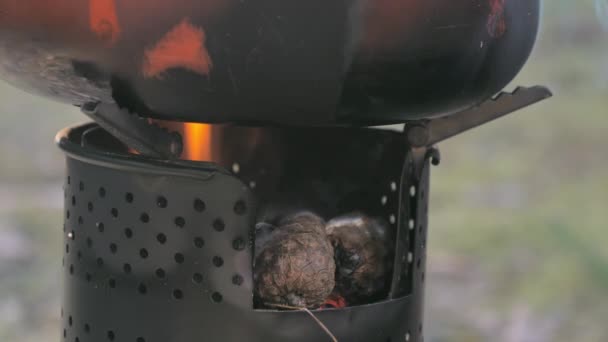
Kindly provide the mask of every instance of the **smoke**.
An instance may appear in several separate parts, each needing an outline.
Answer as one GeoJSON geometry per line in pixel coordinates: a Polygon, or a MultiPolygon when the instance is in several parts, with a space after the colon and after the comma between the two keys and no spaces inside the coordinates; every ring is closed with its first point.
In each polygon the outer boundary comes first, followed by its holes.
{"type": "Polygon", "coordinates": [[[595,0],[596,13],[599,21],[600,21],[600,23],[607,32],[608,30],[608,0],[595,0]]]}

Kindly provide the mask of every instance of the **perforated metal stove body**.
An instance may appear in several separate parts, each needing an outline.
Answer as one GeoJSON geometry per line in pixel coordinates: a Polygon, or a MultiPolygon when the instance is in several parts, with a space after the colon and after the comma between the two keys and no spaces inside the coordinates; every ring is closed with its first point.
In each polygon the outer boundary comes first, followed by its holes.
{"type": "Polygon", "coordinates": [[[422,326],[429,171],[429,161],[435,154],[433,149],[409,147],[404,133],[361,128],[260,128],[224,127],[221,138],[225,141],[214,163],[157,160],[127,153],[127,148],[93,123],[64,130],[58,136],[58,143],[67,155],[67,173],[65,189],[65,290],[62,311],[63,327],[62,340],[82,342],[313,341],[330,341],[329,337],[306,312],[255,310],[253,304],[252,263],[252,232],[260,208],[273,204],[303,206],[316,211],[325,218],[360,210],[370,215],[385,218],[397,232],[394,270],[389,294],[384,300],[368,305],[317,311],[316,315],[340,341],[422,341],[422,326]]]}

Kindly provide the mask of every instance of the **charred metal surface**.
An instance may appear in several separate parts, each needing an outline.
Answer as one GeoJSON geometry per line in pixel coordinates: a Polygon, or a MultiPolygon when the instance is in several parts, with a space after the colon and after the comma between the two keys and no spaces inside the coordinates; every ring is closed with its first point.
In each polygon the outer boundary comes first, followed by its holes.
{"type": "MultiPolygon", "coordinates": [[[[426,204],[428,189],[428,161],[433,154],[424,149],[410,151],[401,133],[367,129],[272,129],[261,129],[260,142],[247,149],[226,150],[218,164],[180,161],[162,161],[128,153],[126,147],[96,125],[91,124],[63,131],[57,140],[68,156],[68,176],[66,180],[64,335],[67,341],[97,342],[114,341],[176,342],[213,341],[325,341],[329,338],[306,313],[253,309],[252,243],[248,243],[255,223],[272,217],[286,208],[310,208],[326,219],[359,210],[382,220],[401,235],[396,265],[401,281],[374,304],[318,311],[314,314],[342,341],[422,341],[422,313],[426,231],[426,204]],[[268,146],[264,140],[281,142],[282,149],[272,150],[274,158],[261,158],[253,168],[247,162],[268,146]],[[420,172],[415,174],[412,160],[422,161],[420,172]],[[258,181],[258,169],[264,169],[270,174],[258,181]],[[409,228],[410,218],[416,222],[415,230],[409,228]],[[281,167],[263,167],[267,162],[281,167]]],[[[231,139],[253,128],[226,128],[224,138],[231,139]]]]}
{"type": "Polygon", "coordinates": [[[79,106],[92,101],[119,102],[122,107],[138,106],[150,111],[137,110],[143,115],[158,119],[210,123],[269,123],[293,125],[368,125],[401,122],[448,115],[479,104],[504,88],[519,71],[527,59],[536,39],[540,10],[540,0],[485,0],[331,1],[314,0],[295,2],[276,0],[244,1],[218,0],[144,1],[92,0],[0,0],[0,77],[24,89],[79,106]]]}

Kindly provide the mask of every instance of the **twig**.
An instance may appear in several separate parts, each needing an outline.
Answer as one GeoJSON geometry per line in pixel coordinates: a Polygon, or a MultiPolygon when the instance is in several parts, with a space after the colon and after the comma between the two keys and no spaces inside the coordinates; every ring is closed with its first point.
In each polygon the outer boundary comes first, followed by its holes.
{"type": "Polygon", "coordinates": [[[310,315],[313,319],[324,331],[332,340],[334,342],[339,342],[338,340],[321,320],[316,317],[309,309],[280,304],[272,304],[266,303],[266,305],[273,307],[292,310],[303,311],[310,315]]]}

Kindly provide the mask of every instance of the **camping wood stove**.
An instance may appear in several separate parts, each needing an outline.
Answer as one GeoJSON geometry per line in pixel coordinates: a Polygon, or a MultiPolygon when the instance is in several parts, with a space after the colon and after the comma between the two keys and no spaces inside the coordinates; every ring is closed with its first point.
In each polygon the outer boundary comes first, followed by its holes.
{"type": "Polygon", "coordinates": [[[540,0],[398,0],[332,1],[240,0],[123,1],[113,0],[0,0],[0,77],[21,87],[79,107],[96,123],[66,129],[58,135],[58,143],[68,156],[65,188],[63,342],[328,341],[422,341],[429,182],[429,164],[439,164],[438,142],[551,96],[546,87],[519,88],[512,93],[499,93],[517,74],[529,56],[538,32],[540,0]],[[406,124],[402,132],[368,128],[387,124],[406,124]]]}
{"type": "MultiPolygon", "coordinates": [[[[392,269],[386,295],[372,303],[342,308],[317,310],[312,313],[339,341],[422,341],[427,224],[430,163],[439,164],[439,152],[431,145],[457,133],[550,96],[544,87],[518,89],[512,94],[502,94],[483,105],[451,117],[407,125],[404,132],[366,128],[285,128],[208,125],[210,162],[158,159],[137,153],[96,123],[66,129],[58,135],[58,143],[67,154],[67,175],[65,189],[65,288],[63,309],[63,338],[67,341],[125,341],[148,342],[175,341],[329,341],[328,333],[307,313],[254,307],[253,270],[256,223],[260,221],[260,212],[300,208],[314,211],[326,219],[357,211],[385,220],[395,234],[392,269]]],[[[94,116],[106,113],[89,108],[88,114],[94,116]]],[[[168,142],[172,135],[165,131],[168,142]]],[[[165,132],[154,127],[155,133],[165,132]]]]}

